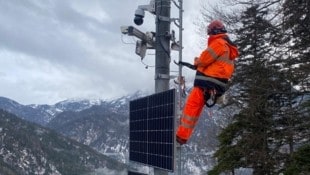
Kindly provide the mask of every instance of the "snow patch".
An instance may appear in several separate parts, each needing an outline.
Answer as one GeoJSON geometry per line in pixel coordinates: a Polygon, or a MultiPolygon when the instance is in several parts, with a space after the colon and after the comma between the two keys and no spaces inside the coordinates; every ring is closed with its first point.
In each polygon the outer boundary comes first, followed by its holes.
{"type": "Polygon", "coordinates": [[[94,174],[92,175],[104,175],[102,174],[111,175],[127,175],[127,171],[125,170],[121,171],[117,171],[109,169],[105,167],[105,168],[96,169],[94,174]]]}

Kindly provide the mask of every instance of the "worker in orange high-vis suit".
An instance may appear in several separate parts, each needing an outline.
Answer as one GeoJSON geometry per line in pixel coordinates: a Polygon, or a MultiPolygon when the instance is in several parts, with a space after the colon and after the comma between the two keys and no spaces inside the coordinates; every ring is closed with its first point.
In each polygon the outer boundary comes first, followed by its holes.
{"type": "Polygon", "coordinates": [[[197,69],[197,70],[194,82],[194,86],[188,97],[184,107],[182,115],[180,120],[180,124],[177,130],[176,135],[177,142],[184,144],[188,141],[191,136],[195,126],[202,112],[203,108],[211,94],[209,93],[216,93],[216,96],[221,96],[225,92],[228,81],[231,77],[234,71],[234,61],[238,55],[238,51],[236,45],[232,43],[227,34],[227,32],[222,22],[218,20],[213,20],[208,26],[208,47],[202,52],[200,56],[195,58],[194,65],[197,69]]]}

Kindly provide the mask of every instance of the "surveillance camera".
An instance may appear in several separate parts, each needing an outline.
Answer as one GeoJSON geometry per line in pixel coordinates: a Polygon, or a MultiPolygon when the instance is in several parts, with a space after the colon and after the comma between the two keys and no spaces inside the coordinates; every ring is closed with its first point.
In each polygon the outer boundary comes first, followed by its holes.
{"type": "Polygon", "coordinates": [[[128,34],[128,30],[129,26],[121,26],[120,29],[121,29],[121,33],[124,34],[128,34]]]}
{"type": "Polygon", "coordinates": [[[155,0],[150,0],[150,3],[147,5],[139,5],[135,12],[134,24],[135,23],[137,25],[141,25],[143,23],[143,19],[144,17],[145,11],[147,11],[153,14],[155,14],[155,0]]]}
{"type": "Polygon", "coordinates": [[[141,25],[143,23],[143,19],[145,14],[144,10],[140,8],[139,8],[135,11],[135,15],[134,22],[136,25],[141,25]]]}

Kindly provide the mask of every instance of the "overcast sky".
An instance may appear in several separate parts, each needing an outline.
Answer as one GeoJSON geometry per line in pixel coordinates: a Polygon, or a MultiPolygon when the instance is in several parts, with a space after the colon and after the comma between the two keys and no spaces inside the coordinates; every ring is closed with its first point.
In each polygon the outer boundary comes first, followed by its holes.
{"type": "MultiPolygon", "coordinates": [[[[120,25],[134,25],[133,20],[135,10],[138,5],[148,4],[150,0],[93,0],[89,1],[77,0],[0,0],[0,96],[10,98],[22,104],[53,104],[63,100],[75,98],[100,99],[112,99],[141,90],[154,91],[154,68],[145,69],[138,56],[134,54],[135,44],[135,38],[120,34],[120,25]]],[[[193,57],[200,53],[197,34],[193,22],[199,15],[199,0],[184,0],[184,53],[184,60],[191,62],[193,57]]],[[[136,27],[142,31],[155,31],[155,17],[146,12],[144,25],[136,27]]],[[[154,65],[154,51],[148,51],[148,54],[144,60],[145,64],[154,65]]],[[[178,9],[172,4],[172,17],[178,17],[178,9]]],[[[193,72],[188,71],[188,81],[192,80],[193,72]]],[[[172,60],[179,58],[176,51],[172,55],[172,60]]],[[[173,24],[170,29],[178,30],[173,24]]],[[[171,63],[171,70],[177,70],[171,63]]]]}

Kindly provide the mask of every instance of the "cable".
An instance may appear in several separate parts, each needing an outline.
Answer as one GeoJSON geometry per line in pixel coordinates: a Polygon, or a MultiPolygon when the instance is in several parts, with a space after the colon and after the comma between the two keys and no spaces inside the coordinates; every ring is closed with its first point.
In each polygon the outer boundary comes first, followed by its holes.
{"type": "Polygon", "coordinates": [[[145,69],[148,69],[150,66],[152,68],[156,66],[151,66],[143,62],[143,59],[141,59],[141,63],[145,66],[145,69]]]}

